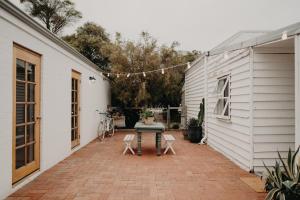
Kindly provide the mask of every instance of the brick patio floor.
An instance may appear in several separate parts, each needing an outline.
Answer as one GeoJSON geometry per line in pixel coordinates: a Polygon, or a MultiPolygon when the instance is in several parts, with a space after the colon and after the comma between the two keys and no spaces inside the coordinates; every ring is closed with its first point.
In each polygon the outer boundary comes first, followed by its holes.
{"type": "Polygon", "coordinates": [[[103,142],[96,140],[75,153],[41,175],[33,181],[10,196],[8,199],[15,199],[68,200],[264,200],[265,193],[256,193],[239,179],[243,176],[251,176],[250,174],[242,170],[230,161],[220,154],[207,146],[202,146],[184,141],[180,132],[169,132],[177,138],[174,147],[177,155],[170,154],[157,157],[155,154],[154,134],[143,135],[143,155],[140,157],[128,154],[122,156],[123,146],[122,140],[126,132],[117,132],[115,136],[107,139],[103,142]]]}

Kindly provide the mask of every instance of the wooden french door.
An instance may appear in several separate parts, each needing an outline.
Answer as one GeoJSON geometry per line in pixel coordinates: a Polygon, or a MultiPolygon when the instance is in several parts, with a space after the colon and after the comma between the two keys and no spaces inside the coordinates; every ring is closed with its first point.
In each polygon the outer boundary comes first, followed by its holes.
{"type": "Polygon", "coordinates": [[[13,154],[12,170],[13,173],[12,182],[15,183],[26,176],[40,168],[40,74],[41,56],[24,48],[14,44],[14,58],[13,63],[14,79],[13,112],[13,133],[12,150],[13,154]]]}
{"type": "Polygon", "coordinates": [[[80,73],[76,72],[77,71],[72,71],[72,83],[71,81],[72,89],[71,94],[72,98],[71,103],[71,147],[73,148],[78,145],[80,144],[80,81],[80,73]]]}

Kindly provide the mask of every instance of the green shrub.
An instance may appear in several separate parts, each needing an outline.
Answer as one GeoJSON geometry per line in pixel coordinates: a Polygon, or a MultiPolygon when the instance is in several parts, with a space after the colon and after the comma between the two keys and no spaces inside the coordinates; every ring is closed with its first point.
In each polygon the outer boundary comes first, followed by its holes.
{"type": "Polygon", "coordinates": [[[299,151],[299,146],[297,150],[293,155],[290,148],[288,154],[287,163],[283,160],[279,152],[278,153],[279,158],[280,162],[276,162],[276,163],[272,170],[266,167],[265,162],[264,165],[268,173],[268,175],[266,180],[265,189],[269,192],[265,200],[296,200],[300,199],[300,166],[296,162],[296,158],[299,151]]]}
{"type": "Polygon", "coordinates": [[[154,113],[150,110],[148,109],[144,109],[141,113],[141,118],[146,119],[150,117],[154,117],[154,113]]]}

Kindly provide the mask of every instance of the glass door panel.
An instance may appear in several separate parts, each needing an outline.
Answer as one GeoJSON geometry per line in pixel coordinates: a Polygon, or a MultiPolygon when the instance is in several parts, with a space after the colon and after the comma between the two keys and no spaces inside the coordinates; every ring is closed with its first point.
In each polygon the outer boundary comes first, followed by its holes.
{"type": "Polygon", "coordinates": [[[12,182],[15,183],[39,168],[39,123],[39,109],[40,103],[39,90],[40,56],[14,44],[14,55],[15,63],[14,67],[15,71],[15,95],[14,102],[15,100],[14,112],[15,117],[14,121],[15,129],[13,136],[13,178],[12,182]]]}
{"type": "Polygon", "coordinates": [[[80,89],[80,74],[74,71],[72,73],[72,78],[71,83],[72,87],[71,94],[71,140],[72,148],[80,144],[80,139],[79,120],[80,116],[79,111],[80,105],[79,107],[80,92],[79,87],[80,89]]]}

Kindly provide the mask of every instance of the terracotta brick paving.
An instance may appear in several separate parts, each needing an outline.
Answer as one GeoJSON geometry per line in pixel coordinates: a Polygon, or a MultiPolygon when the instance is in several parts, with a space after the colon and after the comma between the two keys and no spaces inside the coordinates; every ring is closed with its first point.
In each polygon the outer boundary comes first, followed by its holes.
{"type": "Polygon", "coordinates": [[[128,154],[122,156],[123,146],[122,140],[126,132],[117,132],[115,136],[107,139],[103,142],[96,140],[64,160],[52,168],[45,172],[33,181],[7,198],[13,200],[19,199],[30,200],[132,200],[264,200],[265,194],[255,192],[240,180],[240,176],[251,176],[220,154],[206,146],[202,146],[184,141],[180,132],[169,132],[177,138],[174,147],[177,155],[170,154],[158,157],[155,154],[154,134],[143,135],[143,155],[140,157],[128,154]]]}

